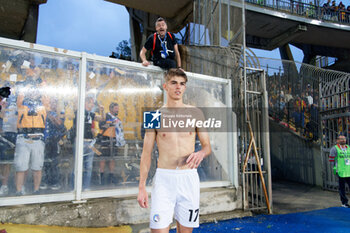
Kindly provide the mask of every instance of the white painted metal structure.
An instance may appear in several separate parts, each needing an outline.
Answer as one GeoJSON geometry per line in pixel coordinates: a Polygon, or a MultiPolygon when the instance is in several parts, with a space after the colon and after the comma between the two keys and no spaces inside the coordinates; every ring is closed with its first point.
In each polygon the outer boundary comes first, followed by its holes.
{"type": "MultiPolygon", "coordinates": [[[[91,190],[82,190],[83,158],[84,124],[84,115],[85,97],[95,93],[96,101],[102,99],[97,96],[95,89],[103,82],[104,68],[113,70],[121,75],[112,81],[135,79],[142,80],[142,89],[134,89],[138,92],[147,91],[161,97],[163,91],[158,89],[163,77],[163,72],[160,68],[152,66],[144,67],[139,63],[118,60],[100,56],[72,51],[19,41],[0,38],[0,48],[3,57],[1,61],[4,65],[2,75],[2,85],[5,81],[12,86],[20,80],[10,79],[16,76],[25,82],[29,77],[23,72],[23,67],[6,67],[6,60],[10,57],[16,59],[20,56],[29,56],[33,65],[37,66],[43,57],[57,61],[59,67],[56,71],[51,67],[41,67],[42,80],[52,84],[42,90],[51,95],[57,93],[62,86],[53,87],[52,83],[67,80],[68,86],[64,91],[72,94],[60,95],[64,99],[69,95],[70,99],[67,103],[67,108],[77,105],[77,131],[75,143],[75,158],[71,164],[74,168],[74,188],[38,195],[25,195],[20,197],[14,196],[14,192],[4,197],[0,197],[0,206],[7,206],[23,204],[66,201],[83,202],[89,198],[134,196],[138,194],[137,181],[131,184],[124,182],[120,187],[96,188],[92,186],[91,190]],[[64,61],[78,68],[66,71],[63,67],[64,61]],[[56,79],[52,80],[48,78],[47,73],[60,74],[56,79]],[[99,82],[96,77],[100,77],[99,82]]],[[[215,136],[211,137],[214,143],[213,148],[214,154],[208,164],[212,166],[212,170],[219,170],[219,175],[214,175],[201,183],[201,188],[233,186],[238,188],[238,164],[236,118],[230,119],[233,128],[228,130],[223,142],[215,141],[215,136]],[[221,156],[227,163],[221,164],[220,159],[216,159],[215,147],[227,152],[221,156]]],[[[219,93],[223,105],[230,110],[232,101],[231,80],[192,73],[187,73],[190,81],[188,85],[196,92],[190,94],[203,93],[219,93]]],[[[129,169],[139,161],[137,155],[130,155],[124,152],[124,157],[120,160],[122,164],[132,156],[133,163],[124,165],[129,169]]],[[[107,92],[119,91],[122,89],[132,95],[132,86],[118,83],[118,89],[108,88],[107,92]]],[[[136,138],[135,140],[130,140],[130,147],[135,145],[143,141],[136,138]]],[[[27,187],[32,186],[31,182],[26,182],[27,187]]],[[[202,101],[198,95],[196,101],[202,101]]],[[[12,176],[16,173],[12,167],[12,176]]],[[[73,153],[66,156],[73,157],[73,153]]],[[[25,66],[24,71],[30,68],[25,66]]],[[[207,104],[205,107],[214,107],[207,104]]],[[[123,120],[128,122],[128,117],[123,120]]],[[[127,97],[126,101],[133,97],[127,97]]],[[[136,131],[132,134],[138,135],[136,131]]],[[[129,152],[133,153],[139,149],[129,152]]]]}
{"type": "MultiPolygon", "coordinates": [[[[242,77],[241,86],[241,95],[245,97],[240,109],[241,109],[240,127],[242,127],[241,134],[241,149],[240,147],[241,161],[242,184],[243,190],[243,206],[245,210],[261,210],[267,208],[269,213],[272,213],[272,180],[271,173],[270,150],[269,118],[268,115],[268,96],[266,86],[265,74],[264,70],[259,69],[247,68],[247,73],[245,77],[242,77]],[[249,149],[248,144],[249,146],[251,139],[251,135],[248,128],[248,121],[253,131],[252,134],[254,137],[256,147],[257,155],[260,161],[257,162],[253,155],[248,159],[248,165],[246,169],[244,169],[243,163],[248,155],[249,149]],[[261,168],[263,177],[260,177],[259,172],[261,168]],[[268,202],[264,195],[264,191],[266,191],[268,202]],[[261,179],[263,179],[265,184],[264,188],[261,179]],[[258,168],[259,164],[262,167],[258,168]]],[[[246,73],[242,71],[242,76],[246,73]]],[[[253,153],[251,149],[250,153],[253,153]]]]}

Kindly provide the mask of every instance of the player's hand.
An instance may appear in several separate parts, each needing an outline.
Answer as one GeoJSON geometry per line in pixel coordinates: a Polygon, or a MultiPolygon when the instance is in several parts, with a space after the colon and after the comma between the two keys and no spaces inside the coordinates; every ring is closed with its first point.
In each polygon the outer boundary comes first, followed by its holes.
{"type": "Polygon", "coordinates": [[[140,206],[140,207],[144,208],[148,208],[148,195],[146,189],[147,188],[139,188],[139,192],[138,195],[137,200],[140,206]]]}
{"type": "Polygon", "coordinates": [[[200,151],[192,153],[187,159],[186,162],[188,166],[190,169],[197,168],[200,164],[202,161],[204,157],[204,153],[200,151]]]}
{"type": "Polygon", "coordinates": [[[142,65],[148,67],[146,66],[150,65],[150,62],[146,60],[147,61],[143,61],[142,64],[142,65]]]}

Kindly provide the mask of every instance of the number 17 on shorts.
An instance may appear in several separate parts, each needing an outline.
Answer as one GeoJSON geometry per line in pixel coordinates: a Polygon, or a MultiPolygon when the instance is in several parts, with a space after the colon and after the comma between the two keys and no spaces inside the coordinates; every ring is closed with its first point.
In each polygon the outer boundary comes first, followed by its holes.
{"type": "Polygon", "coordinates": [[[199,214],[199,209],[194,210],[190,209],[189,212],[190,216],[189,214],[189,222],[196,222],[198,218],[199,214]]]}

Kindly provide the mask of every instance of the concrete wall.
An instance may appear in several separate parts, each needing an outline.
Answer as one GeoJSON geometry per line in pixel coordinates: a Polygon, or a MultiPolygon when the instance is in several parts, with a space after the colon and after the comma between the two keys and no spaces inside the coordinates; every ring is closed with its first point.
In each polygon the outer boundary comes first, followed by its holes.
{"type": "MultiPolygon", "coordinates": [[[[30,224],[35,225],[50,225],[80,227],[101,227],[123,225],[132,225],[143,224],[147,227],[149,220],[149,209],[143,209],[139,207],[135,196],[121,198],[109,198],[91,199],[84,203],[76,204],[70,202],[52,203],[27,205],[4,207],[0,208],[0,221],[6,223],[30,224]]],[[[240,212],[242,208],[242,189],[240,188],[209,188],[201,190],[200,213],[201,218],[206,219],[206,216],[224,212],[231,212],[236,210],[240,212]]]]}
{"type": "Polygon", "coordinates": [[[281,179],[319,186],[323,186],[322,173],[322,166],[320,145],[314,142],[306,140],[284,128],[274,121],[270,121],[270,141],[271,161],[272,175],[273,179],[281,179]]]}

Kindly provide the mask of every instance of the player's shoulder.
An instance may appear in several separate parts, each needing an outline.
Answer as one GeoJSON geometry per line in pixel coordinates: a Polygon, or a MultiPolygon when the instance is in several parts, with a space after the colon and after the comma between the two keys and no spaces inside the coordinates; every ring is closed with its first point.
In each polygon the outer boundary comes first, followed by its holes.
{"type": "Polygon", "coordinates": [[[184,107],[187,108],[198,108],[196,106],[187,104],[184,104],[184,107]]]}
{"type": "Polygon", "coordinates": [[[192,105],[185,104],[184,108],[190,109],[192,111],[198,112],[202,112],[202,111],[199,107],[192,105]]]}
{"type": "Polygon", "coordinates": [[[203,117],[203,113],[202,109],[199,108],[199,107],[191,105],[185,105],[184,109],[184,113],[191,115],[193,117],[197,118],[201,118],[203,117]]]}

